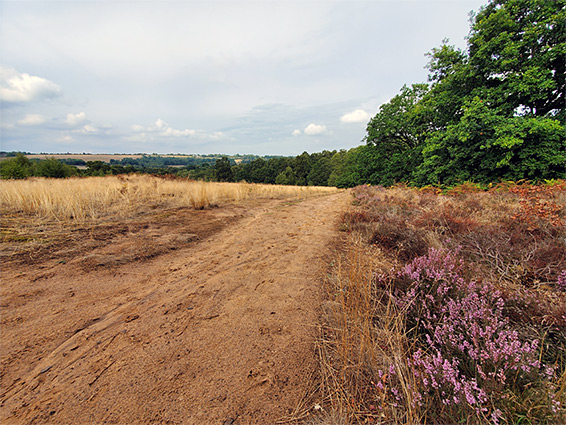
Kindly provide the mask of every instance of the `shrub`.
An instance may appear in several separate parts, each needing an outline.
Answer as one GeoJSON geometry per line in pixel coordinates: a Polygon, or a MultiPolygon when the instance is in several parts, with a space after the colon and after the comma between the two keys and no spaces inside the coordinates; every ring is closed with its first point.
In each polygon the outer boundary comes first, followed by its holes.
{"type": "MultiPolygon", "coordinates": [[[[354,210],[343,216],[356,240],[366,241],[373,255],[383,255],[394,265],[374,272],[372,301],[368,305],[366,314],[373,315],[374,330],[377,340],[373,353],[365,354],[365,358],[378,359],[373,369],[367,371],[368,380],[373,383],[373,395],[351,394],[356,399],[366,397],[365,407],[374,418],[371,406],[382,406],[377,414],[392,420],[400,408],[427,423],[554,423],[566,420],[565,398],[566,372],[566,301],[563,293],[566,289],[566,235],[564,226],[566,190],[564,181],[535,186],[525,182],[504,182],[485,190],[473,185],[453,188],[448,197],[433,190],[419,190],[403,187],[385,188],[361,186],[354,189],[354,210]],[[399,335],[381,340],[383,311],[394,311],[385,304],[394,299],[398,313],[394,323],[404,323],[399,335]],[[405,344],[394,349],[392,340],[405,344]],[[391,353],[403,353],[400,358],[391,353]]],[[[344,368],[354,368],[358,365],[345,359],[344,368]]]]}
{"type": "Polygon", "coordinates": [[[43,160],[39,161],[35,167],[35,175],[40,177],[57,178],[64,178],[72,176],[77,174],[76,168],[72,166],[65,164],[54,158],[50,158],[43,160]]]}
{"type": "Polygon", "coordinates": [[[17,153],[16,157],[1,161],[0,162],[0,177],[3,179],[23,179],[30,176],[32,174],[31,169],[31,163],[27,157],[21,153],[17,153]]]}

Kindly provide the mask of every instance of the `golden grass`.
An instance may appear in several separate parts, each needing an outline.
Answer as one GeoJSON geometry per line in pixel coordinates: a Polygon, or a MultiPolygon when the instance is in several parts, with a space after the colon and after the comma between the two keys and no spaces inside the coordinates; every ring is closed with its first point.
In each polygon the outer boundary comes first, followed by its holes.
{"type": "Polygon", "coordinates": [[[0,181],[0,204],[3,212],[19,213],[40,218],[61,221],[72,219],[78,223],[107,216],[127,216],[142,209],[170,208],[187,207],[199,209],[223,203],[266,198],[303,198],[309,196],[335,192],[338,189],[325,187],[304,187],[235,183],[216,183],[192,181],[181,179],[167,179],[145,175],[118,176],[57,179],[35,178],[24,180],[8,180],[0,181]]]}
{"type": "Polygon", "coordinates": [[[387,401],[388,383],[380,378],[380,370],[388,375],[390,366],[394,367],[399,383],[399,390],[408,401],[412,399],[410,388],[414,386],[414,375],[409,371],[408,359],[409,341],[404,330],[404,315],[399,311],[389,293],[383,291],[377,299],[374,273],[385,272],[393,267],[391,260],[380,250],[367,246],[360,236],[350,235],[342,254],[338,255],[326,286],[321,333],[318,344],[321,381],[320,390],[326,409],[320,417],[322,423],[334,423],[332,418],[337,417],[344,423],[356,423],[370,420],[374,423],[422,423],[420,413],[411,404],[398,406],[387,401]],[[381,390],[375,386],[379,381],[384,385],[381,390]]]}

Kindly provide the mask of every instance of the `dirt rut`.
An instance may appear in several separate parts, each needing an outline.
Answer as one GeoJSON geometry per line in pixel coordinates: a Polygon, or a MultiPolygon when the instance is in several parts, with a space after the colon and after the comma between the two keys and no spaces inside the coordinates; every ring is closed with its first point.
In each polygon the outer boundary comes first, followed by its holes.
{"type": "MultiPolygon", "coordinates": [[[[0,418],[3,423],[218,423],[275,423],[290,416],[311,388],[315,361],[313,341],[319,301],[319,285],[337,228],[338,213],[346,208],[350,196],[344,193],[296,202],[273,201],[251,210],[244,218],[197,244],[142,263],[132,263],[85,274],[80,268],[69,266],[63,277],[55,271],[34,282],[27,299],[17,299],[24,309],[44,310],[46,314],[15,335],[9,332],[10,324],[4,323],[2,375],[4,384],[0,394],[0,418]],[[44,292],[58,285],[68,291],[69,303],[59,301],[54,307],[44,292]],[[20,347],[16,350],[6,349],[12,342],[20,347]]],[[[15,308],[9,299],[4,307],[15,308]]]]}

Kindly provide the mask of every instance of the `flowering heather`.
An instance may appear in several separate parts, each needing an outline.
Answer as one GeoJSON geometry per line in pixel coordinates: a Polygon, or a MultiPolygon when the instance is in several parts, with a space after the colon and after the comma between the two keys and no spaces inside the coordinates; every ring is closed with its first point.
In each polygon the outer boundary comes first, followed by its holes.
{"type": "MultiPolygon", "coordinates": [[[[478,421],[498,423],[500,419],[510,419],[506,400],[495,395],[520,394],[524,386],[532,386],[539,379],[553,380],[555,376],[553,367],[546,367],[543,372],[538,357],[539,340],[523,341],[504,313],[505,302],[500,293],[491,284],[468,281],[462,277],[463,264],[454,251],[431,248],[428,254],[417,258],[402,268],[392,280],[397,289],[395,296],[398,305],[405,313],[409,332],[419,343],[409,359],[418,387],[413,389],[412,401],[421,406],[434,400],[436,405],[443,406],[444,416],[455,417],[465,412],[466,417],[475,416],[478,421]]],[[[548,386],[544,391],[549,391],[551,407],[561,406],[548,386]]]]}
{"type": "Polygon", "coordinates": [[[566,226],[566,183],[560,180],[559,184],[534,186],[527,183],[503,182],[487,190],[471,185],[452,188],[444,192],[434,188],[423,190],[399,186],[388,188],[363,186],[354,189],[354,208],[343,216],[342,229],[353,235],[348,239],[365,246],[368,260],[350,259],[342,272],[350,286],[339,295],[353,308],[329,329],[328,335],[339,335],[349,356],[345,357],[337,350],[325,359],[344,377],[336,391],[348,388],[343,394],[349,405],[355,400],[357,418],[386,423],[479,423],[483,424],[540,423],[566,423],[566,226]],[[355,267],[372,270],[370,284],[355,267]],[[349,333],[347,341],[343,336],[342,322],[349,333]],[[360,297],[367,287],[371,294],[360,297]]]}
{"type": "Polygon", "coordinates": [[[559,275],[557,280],[556,287],[559,291],[561,291],[566,292],[566,270],[563,270],[559,275]]]}

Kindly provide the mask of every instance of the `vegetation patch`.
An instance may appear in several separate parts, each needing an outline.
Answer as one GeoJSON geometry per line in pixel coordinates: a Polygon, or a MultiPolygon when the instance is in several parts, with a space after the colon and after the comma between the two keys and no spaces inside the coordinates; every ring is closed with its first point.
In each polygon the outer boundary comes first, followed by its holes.
{"type": "Polygon", "coordinates": [[[320,344],[323,385],[328,410],[346,417],[351,421],[382,423],[558,423],[566,421],[566,226],[566,181],[555,181],[545,185],[508,182],[483,191],[467,186],[450,188],[445,194],[401,186],[389,188],[361,186],[353,189],[354,207],[342,217],[347,245],[327,281],[327,297],[320,344]]]}

